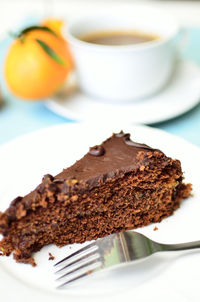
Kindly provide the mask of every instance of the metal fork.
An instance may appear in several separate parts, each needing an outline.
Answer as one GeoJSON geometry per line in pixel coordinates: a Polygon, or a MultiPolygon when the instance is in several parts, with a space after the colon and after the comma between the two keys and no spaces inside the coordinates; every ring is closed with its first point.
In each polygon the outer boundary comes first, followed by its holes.
{"type": "Polygon", "coordinates": [[[56,263],[54,266],[61,267],[55,273],[60,275],[57,280],[63,282],[56,288],[60,288],[76,281],[100,270],[115,267],[118,265],[129,262],[147,257],[157,252],[170,251],[176,251],[200,248],[200,241],[177,244],[164,244],[156,242],[139,233],[131,231],[124,231],[126,232],[116,233],[95,241],[87,245],[56,263]]]}

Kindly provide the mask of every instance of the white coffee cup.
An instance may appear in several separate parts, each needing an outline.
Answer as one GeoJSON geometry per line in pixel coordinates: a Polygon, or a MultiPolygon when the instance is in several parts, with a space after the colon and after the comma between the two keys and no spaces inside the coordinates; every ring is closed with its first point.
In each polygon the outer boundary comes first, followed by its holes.
{"type": "Polygon", "coordinates": [[[177,38],[180,31],[178,26],[171,16],[170,17],[157,10],[145,11],[141,14],[136,11],[130,16],[110,16],[106,15],[102,16],[89,16],[77,20],[68,25],[67,36],[75,61],[80,88],[86,93],[99,99],[115,102],[120,102],[137,100],[152,95],[162,88],[168,81],[173,71],[177,51],[177,38]],[[82,41],[81,36],[88,34],[107,30],[134,30],[149,34],[158,35],[160,39],[133,45],[122,45],[118,46],[101,45],[82,41]]]}

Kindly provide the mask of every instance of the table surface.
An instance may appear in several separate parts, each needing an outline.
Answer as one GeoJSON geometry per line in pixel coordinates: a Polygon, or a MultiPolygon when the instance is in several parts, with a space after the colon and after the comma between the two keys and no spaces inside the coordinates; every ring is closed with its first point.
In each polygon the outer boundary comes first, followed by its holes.
{"type": "MultiPolygon", "coordinates": [[[[0,85],[3,96],[3,106],[0,107],[0,144],[10,141],[12,139],[24,134],[46,127],[62,123],[73,122],[72,120],[64,118],[53,113],[46,107],[44,102],[33,102],[23,101],[12,96],[7,90],[3,78],[3,71],[0,74],[0,85]]],[[[200,104],[187,113],[172,120],[160,123],[153,126],[179,136],[187,140],[196,145],[200,146],[200,104]]],[[[183,54],[183,59],[188,59],[200,64],[200,27],[196,26],[187,28],[188,34],[188,43],[183,54]]],[[[11,38],[5,38],[0,43],[0,62],[1,70],[3,70],[3,60],[4,60],[6,51],[11,41],[11,38]]],[[[181,105],[181,99],[180,101],[180,107],[181,105]]]]}

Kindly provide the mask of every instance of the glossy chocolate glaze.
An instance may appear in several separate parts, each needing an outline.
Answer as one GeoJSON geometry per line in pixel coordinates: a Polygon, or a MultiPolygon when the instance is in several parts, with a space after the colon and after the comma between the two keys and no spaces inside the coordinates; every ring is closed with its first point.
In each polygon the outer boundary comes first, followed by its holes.
{"type": "Polygon", "coordinates": [[[141,148],[149,150],[157,150],[155,149],[154,149],[145,144],[142,144],[134,142],[130,139],[130,134],[128,133],[125,134],[122,130],[120,133],[116,134],[114,134],[115,136],[119,138],[123,138],[125,143],[130,146],[132,146],[137,148],[141,148]]]}
{"type": "Polygon", "coordinates": [[[90,148],[90,150],[83,158],[70,167],[66,169],[55,177],[61,180],[72,179],[74,178],[78,180],[78,182],[86,183],[90,185],[90,187],[94,185],[99,181],[104,181],[107,179],[116,175],[120,175],[138,168],[141,164],[145,164],[145,160],[144,162],[139,161],[137,157],[138,154],[141,150],[145,153],[157,151],[163,153],[160,151],[152,148],[146,145],[142,144],[136,143],[130,140],[130,134],[126,134],[121,131],[120,133],[114,134],[100,145],[90,148]]]}
{"type": "Polygon", "coordinates": [[[65,169],[60,173],[54,177],[49,174],[45,175],[40,185],[35,190],[23,197],[19,197],[14,200],[6,211],[7,217],[10,221],[17,219],[17,207],[22,203],[25,210],[26,211],[40,205],[37,204],[38,196],[48,192],[49,196],[52,194],[63,194],[72,195],[76,192],[83,193],[106,182],[122,176],[131,171],[137,171],[141,166],[143,167],[152,162],[152,155],[156,150],[157,157],[159,152],[161,156],[165,159],[167,164],[167,157],[160,151],[143,144],[136,143],[130,140],[130,134],[126,134],[121,131],[120,133],[114,134],[100,145],[92,147],[86,155],[69,168],[65,169]],[[142,157],[138,158],[138,154],[144,153],[142,157]]]}
{"type": "Polygon", "coordinates": [[[100,145],[96,145],[96,146],[90,148],[89,153],[91,155],[96,156],[100,156],[104,155],[105,151],[104,147],[100,145]]]}

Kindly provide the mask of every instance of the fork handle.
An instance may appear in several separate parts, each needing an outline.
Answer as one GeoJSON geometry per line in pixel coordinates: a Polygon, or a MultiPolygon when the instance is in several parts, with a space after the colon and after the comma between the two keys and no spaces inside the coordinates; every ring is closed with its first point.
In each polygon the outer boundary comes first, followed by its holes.
{"type": "Polygon", "coordinates": [[[176,251],[187,250],[200,248],[200,241],[195,241],[191,242],[176,244],[159,244],[160,246],[160,251],[176,251]]]}

